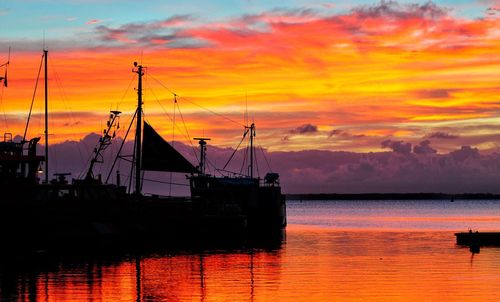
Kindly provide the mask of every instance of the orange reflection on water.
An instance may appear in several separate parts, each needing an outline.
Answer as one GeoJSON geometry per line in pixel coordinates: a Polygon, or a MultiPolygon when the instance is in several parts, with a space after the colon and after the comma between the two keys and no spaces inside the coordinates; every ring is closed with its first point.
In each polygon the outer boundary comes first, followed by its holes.
{"type": "MultiPolygon", "coordinates": [[[[128,262],[124,262],[119,265],[104,265],[101,263],[90,263],[73,267],[60,266],[58,270],[41,274],[37,278],[36,295],[32,292],[22,294],[24,298],[37,296],[35,301],[87,301],[91,299],[93,301],[118,301],[117,296],[123,301],[131,301],[129,297],[135,297],[136,293],[136,284],[135,267],[133,263],[128,262]]],[[[34,299],[26,299],[31,301],[34,299]]]]}
{"type": "MultiPolygon", "coordinates": [[[[291,230],[294,236],[288,236],[287,245],[287,258],[294,259],[296,274],[283,272],[282,284],[303,284],[313,301],[351,300],[398,301],[438,301],[447,300],[476,301],[480,299],[491,300],[492,295],[500,292],[497,284],[500,268],[497,258],[500,254],[499,248],[483,249],[472,261],[468,249],[455,246],[453,233],[440,231],[420,232],[392,231],[375,232],[371,231],[348,231],[316,229],[296,227],[291,230]],[[309,271],[310,276],[297,272],[304,268],[299,264],[307,261],[314,265],[309,271]]],[[[284,300],[304,300],[304,291],[294,298],[292,294],[284,300]]],[[[283,292],[298,293],[291,286],[283,292]]]]}
{"type": "MultiPolygon", "coordinates": [[[[472,258],[468,248],[456,247],[452,231],[377,231],[339,230],[305,226],[291,225],[287,231],[286,240],[280,249],[245,248],[240,249],[179,252],[106,261],[87,261],[83,264],[61,263],[55,267],[35,271],[29,275],[17,275],[13,278],[18,300],[37,301],[441,301],[445,300],[462,301],[494,301],[500,292],[498,284],[500,273],[500,248],[484,248],[472,258]]],[[[1,298],[7,300],[8,283],[3,275],[1,298]]]]}

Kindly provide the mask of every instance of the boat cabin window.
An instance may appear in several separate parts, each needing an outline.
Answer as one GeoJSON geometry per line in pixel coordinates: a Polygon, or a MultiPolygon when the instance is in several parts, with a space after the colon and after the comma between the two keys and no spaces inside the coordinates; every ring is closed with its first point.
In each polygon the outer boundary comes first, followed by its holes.
{"type": "Polygon", "coordinates": [[[62,190],[58,190],[58,197],[69,197],[70,195],[70,191],[67,189],[60,189],[62,190]]]}

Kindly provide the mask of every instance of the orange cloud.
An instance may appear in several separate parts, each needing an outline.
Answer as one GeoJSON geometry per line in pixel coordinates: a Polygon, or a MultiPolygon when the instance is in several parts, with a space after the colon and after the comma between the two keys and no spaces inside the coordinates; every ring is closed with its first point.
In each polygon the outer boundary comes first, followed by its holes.
{"type": "MultiPolygon", "coordinates": [[[[63,51],[50,51],[53,67],[51,75],[52,111],[61,112],[69,108],[75,112],[92,112],[96,114],[74,127],[78,130],[61,130],[59,141],[97,128],[105,118],[98,118],[100,112],[104,117],[109,109],[117,107],[130,115],[135,106],[134,75],[130,71],[132,62],[142,59],[142,64],[148,67],[146,75],[145,110],[156,123],[162,125],[164,135],[171,136],[172,129],[166,114],[172,115],[174,92],[186,98],[179,98],[184,120],[188,123],[193,135],[201,133],[214,137],[215,144],[232,145],[238,142],[244,122],[243,116],[248,104],[249,115],[257,124],[262,144],[276,150],[348,148],[352,150],[379,150],[380,142],[395,136],[398,140],[417,141],[428,132],[438,132],[444,123],[452,123],[447,132],[464,134],[457,139],[445,141],[456,147],[463,137],[474,136],[473,129],[466,126],[479,122],[493,126],[499,109],[498,69],[500,65],[500,23],[491,18],[469,20],[455,17],[447,10],[432,3],[405,5],[394,2],[384,2],[373,6],[363,6],[346,13],[330,15],[309,10],[279,10],[202,25],[190,16],[179,16],[159,21],[125,24],[119,27],[97,26],[92,33],[92,45],[85,49],[65,47],[63,51]],[[282,139],[290,130],[306,124],[317,125],[317,134],[304,137],[294,137],[284,144],[282,139]],[[329,134],[334,129],[347,129],[355,135],[338,137],[329,134]],[[192,103],[229,117],[231,121],[210,114],[192,103]]],[[[5,89],[3,107],[20,121],[12,129],[19,133],[30,100],[39,59],[39,53],[14,54],[9,72],[11,87],[5,89]]],[[[54,121],[57,130],[62,122],[54,121]]]]}

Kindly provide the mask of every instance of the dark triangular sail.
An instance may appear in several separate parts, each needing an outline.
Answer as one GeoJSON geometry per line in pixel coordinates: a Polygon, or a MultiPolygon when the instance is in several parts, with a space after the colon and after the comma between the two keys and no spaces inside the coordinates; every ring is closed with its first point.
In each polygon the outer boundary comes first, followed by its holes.
{"type": "Polygon", "coordinates": [[[142,149],[142,170],[190,173],[194,173],[198,171],[186,158],[177,151],[167,142],[148,124],[144,122],[143,142],[142,149]]]}

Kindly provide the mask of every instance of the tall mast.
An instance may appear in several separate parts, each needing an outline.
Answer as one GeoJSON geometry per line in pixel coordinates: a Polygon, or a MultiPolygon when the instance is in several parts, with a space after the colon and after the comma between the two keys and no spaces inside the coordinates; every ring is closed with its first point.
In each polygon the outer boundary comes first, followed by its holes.
{"type": "Polygon", "coordinates": [[[141,192],[141,169],[142,133],[142,76],[144,75],[143,70],[143,66],[136,63],[135,61],[133,66],[137,68],[132,71],[138,74],[138,86],[137,90],[138,98],[137,113],[136,136],[135,169],[135,193],[140,196],[141,192]]]}
{"type": "Polygon", "coordinates": [[[44,73],[45,95],[45,183],[49,184],[49,167],[48,169],[49,156],[48,145],[49,147],[48,136],[48,66],[48,51],[49,50],[45,49],[43,50],[44,56],[44,73]]]}
{"type": "Polygon", "coordinates": [[[255,125],[253,122],[250,127],[250,177],[253,178],[253,165],[254,155],[253,140],[255,136],[255,125]]]}

